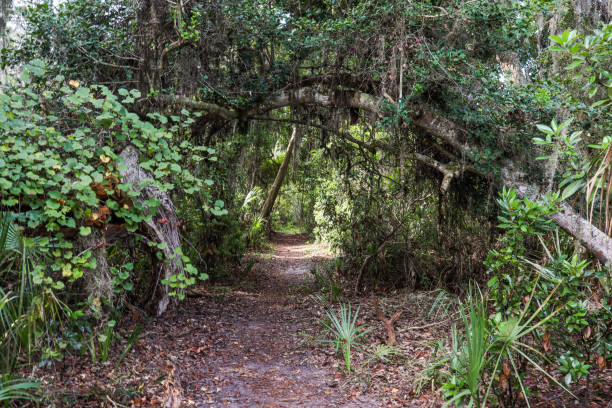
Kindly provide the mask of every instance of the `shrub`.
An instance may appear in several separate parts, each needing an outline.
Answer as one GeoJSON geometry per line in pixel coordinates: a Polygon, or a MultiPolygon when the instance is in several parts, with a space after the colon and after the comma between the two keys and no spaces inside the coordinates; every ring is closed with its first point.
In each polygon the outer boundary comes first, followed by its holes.
{"type": "MultiPolygon", "coordinates": [[[[95,270],[101,266],[98,256],[93,256],[94,251],[99,250],[98,241],[86,246],[87,238],[103,234],[108,223],[123,224],[128,232],[137,231],[142,222],[153,220],[161,203],[156,198],[139,202],[144,187],[151,185],[162,191],[193,195],[198,193],[205,197],[202,208],[222,215],[222,202],[212,202],[208,193],[212,181],[197,177],[188,170],[187,164],[204,161],[213,149],[193,145],[187,141],[188,127],[194,120],[185,109],[180,115],[167,117],[156,113],[147,114],[147,121],[127,109],[141,94],[136,90],[119,89],[116,93],[101,85],[84,86],[74,80],[67,80],[61,76],[48,78],[42,61],[32,61],[0,96],[0,138],[4,142],[0,154],[0,204],[5,210],[14,212],[14,222],[39,240],[38,248],[47,260],[31,271],[32,283],[60,290],[81,278],[85,270],[95,270]],[[120,154],[128,145],[134,147],[140,156],[140,166],[153,176],[137,186],[122,182],[121,175],[123,160],[120,154]]],[[[200,275],[187,256],[179,254],[185,273],[164,282],[180,289],[194,281],[200,275]]],[[[165,243],[149,241],[162,256],[165,243]]]]}
{"type": "Polygon", "coordinates": [[[563,307],[559,308],[539,321],[535,321],[549,302],[559,287],[555,287],[534,313],[526,314],[533,298],[533,292],[519,315],[505,318],[499,312],[488,319],[485,311],[486,303],[482,296],[476,297],[470,292],[467,312],[462,310],[464,333],[461,338],[458,334],[456,328],[452,329],[452,350],[449,362],[449,379],[441,386],[449,403],[454,403],[458,406],[486,406],[490,398],[498,402],[503,402],[503,406],[513,406],[516,402],[516,395],[510,391],[513,387],[518,388],[529,407],[529,393],[523,381],[526,373],[525,365],[520,363],[522,359],[568,392],[570,392],[545,370],[538,362],[539,357],[548,362],[547,357],[530,345],[527,339],[532,333],[552,319],[563,307]]]}
{"type": "Polygon", "coordinates": [[[327,331],[333,336],[333,340],[327,342],[334,344],[336,351],[341,351],[347,372],[351,374],[351,353],[353,348],[359,345],[358,340],[372,330],[367,329],[357,323],[357,319],[359,312],[359,306],[353,314],[350,304],[346,305],[340,305],[338,314],[330,307],[326,312],[326,316],[327,320],[322,322],[327,331]]]}
{"type": "Polygon", "coordinates": [[[550,194],[544,202],[533,202],[527,199],[518,200],[514,191],[503,189],[498,201],[502,210],[500,221],[505,234],[499,238],[495,249],[490,251],[487,263],[491,277],[488,283],[489,295],[486,300],[469,297],[469,319],[464,318],[464,339],[453,329],[453,351],[449,366],[450,376],[443,388],[449,401],[464,404],[484,404],[491,398],[508,406],[515,406],[519,393],[527,402],[529,391],[524,381],[530,367],[542,373],[563,388],[583,377],[589,378],[593,367],[605,368],[611,356],[612,340],[609,326],[612,319],[609,288],[605,284],[610,277],[605,268],[591,268],[588,260],[581,259],[578,253],[567,255],[571,242],[555,229],[548,217],[558,207],[559,194],[550,194]],[[546,370],[555,365],[563,375],[564,386],[546,370]],[[486,304],[493,312],[488,318],[481,312],[486,304]],[[478,354],[483,348],[474,346],[485,344],[484,354],[478,354]],[[482,320],[486,320],[483,340],[482,320]],[[482,395],[482,384],[486,384],[486,392],[482,395]]]}

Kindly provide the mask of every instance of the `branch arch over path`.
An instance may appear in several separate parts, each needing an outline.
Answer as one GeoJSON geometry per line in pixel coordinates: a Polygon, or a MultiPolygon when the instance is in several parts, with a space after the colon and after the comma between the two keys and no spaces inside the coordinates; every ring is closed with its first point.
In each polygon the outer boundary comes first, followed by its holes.
{"type": "MultiPolygon", "coordinates": [[[[272,95],[269,99],[252,108],[242,111],[227,108],[220,105],[193,100],[182,96],[161,98],[162,102],[181,105],[200,112],[209,120],[277,120],[262,116],[278,109],[290,106],[311,105],[333,108],[351,108],[366,111],[380,118],[386,115],[383,107],[386,100],[366,93],[350,90],[337,91],[329,94],[323,93],[312,87],[305,87],[272,95]]],[[[487,176],[470,163],[468,157],[481,151],[480,147],[468,142],[460,126],[431,109],[426,107],[418,107],[411,116],[411,125],[426,135],[435,142],[441,142],[452,147],[458,160],[444,163],[422,154],[412,153],[409,158],[420,162],[439,171],[443,175],[442,190],[446,190],[453,178],[458,177],[467,171],[487,176]]],[[[603,263],[612,263],[612,238],[592,224],[567,204],[563,204],[558,212],[551,217],[561,228],[581,242],[583,246],[603,263]]],[[[502,185],[515,189],[519,196],[535,200],[542,199],[544,195],[543,190],[540,186],[526,182],[510,160],[500,163],[502,177],[497,181],[502,185]]],[[[390,152],[394,148],[380,141],[368,142],[361,141],[344,132],[334,131],[335,135],[370,151],[380,150],[390,152]]]]}

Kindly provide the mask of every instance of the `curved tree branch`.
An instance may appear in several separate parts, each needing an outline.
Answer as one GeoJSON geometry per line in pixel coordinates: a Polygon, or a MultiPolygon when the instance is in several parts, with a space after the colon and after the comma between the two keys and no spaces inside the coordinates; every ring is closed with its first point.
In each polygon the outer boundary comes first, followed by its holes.
{"type": "MultiPolygon", "coordinates": [[[[311,87],[306,87],[295,90],[282,92],[273,96],[256,107],[240,112],[213,104],[191,100],[184,97],[175,97],[168,101],[198,110],[212,118],[226,120],[241,119],[239,120],[260,119],[262,114],[287,106],[308,105],[342,108],[356,108],[370,112],[380,117],[384,115],[380,98],[361,92],[349,90],[342,90],[326,95],[311,87]]],[[[567,205],[563,205],[562,210],[551,217],[560,227],[578,240],[603,263],[612,262],[612,238],[582,217],[567,205]]],[[[423,108],[413,115],[411,124],[433,137],[437,138],[451,146],[462,156],[466,157],[479,152],[480,148],[469,143],[462,135],[466,133],[455,123],[429,109],[423,108]]],[[[516,189],[518,194],[533,199],[540,199],[544,197],[537,187],[521,181],[511,163],[502,163],[502,173],[501,184],[516,189]]],[[[453,177],[458,176],[465,169],[481,174],[474,166],[453,169],[426,156],[414,154],[413,158],[421,161],[441,171],[444,175],[442,187],[447,190],[453,177]]]]}

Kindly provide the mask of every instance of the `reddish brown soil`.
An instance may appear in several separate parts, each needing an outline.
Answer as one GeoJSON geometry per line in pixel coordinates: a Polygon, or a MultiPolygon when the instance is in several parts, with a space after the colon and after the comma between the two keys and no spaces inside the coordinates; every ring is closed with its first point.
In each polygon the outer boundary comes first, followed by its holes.
{"type": "Polygon", "coordinates": [[[69,358],[50,372],[36,371],[36,375],[48,384],[47,397],[60,401],[57,406],[90,407],[148,406],[195,407],[376,407],[382,404],[355,391],[347,391],[344,377],[323,358],[319,364],[311,358],[313,349],[304,345],[303,333],[311,332],[317,324],[317,316],[301,291],[309,285],[310,269],[314,262],[329,257],[323,245],[307,244],[304,236],[274,234],[273,239],[274,253],[248,256],[242,262],[242,270],[235,273],[233,286],[203,286],[162,317],[147,322],[139,340],[117,369],[113,367],[123,347],[112,350],[108,363],[92,364],[87,357],[69,358]],[[256,263],[248,269],[249,263],[256,263]]]}
{"type": "MultiPolygon", "coordinates": [[[[160,318],[148,320],[142,316],[135,315],[120,324],[123,339],[137,325],[144,326],[139,340],[118,366],[117,361],[125,346],[125,339],[113,349],[107,362],[92,364],[88,355],[68,358],[50,370],[35,370],[34,376],[46,382],[46,400],[57,401],[56,407],[356,407],[441,407],[443,403],[432,376],[440,378],[440,372],[431,369],[438,340],[447,340],[455,315],[450,308],[442,312],[435,310],[437,294],[407,292],[347,299],[356,308],[361,305],[359,320],[364,326],[374,329],[363,341],[364,349],[353,352],[353,373],[349,377],[342,370],[344,364],[331,345],[317,341],[326,338],[319,322],[324,317],[324,306],[313,296],[317,289],[310,269],[330,259],[325,246],[307,243],[306,236],[275,234],[272,238],[274,252],[249,255],[227,281],[226,286],[205,284],[160,318]],[[385,330],[375,314],[373,304],[377,296],[383,313],[387,318],[400,309],[404,312],[395,324],[398,344],[384,360],[373,357],[374,350],[385,342],[385,330]]],[[[538,407],[581,406],[544,384],[543,393],[531,403],[538,407]]],[[[606,407],[610,388],[609,375],[602,375],[591,407],[606,407]]]]}
{"type": "Polygon", "coordinates": [[[305,244],[303,237],[274,234],[274,254],[268,258],[249,259],[258,262],[250,272],[257,277],[253,289],[234,291],[232,296],[212,305],[204,299],[201,307],[214,315],[213,331],[205,336],[214,351],[212,357],[199,362],[200,369],[196,371],[199,381],[192,378],[184,393],[196,406],[207,407],[225,406],[234,407],[369,407],[381,406],[374,400],[351,395],[342,391],[336,371],[310,362],[310,350],[302,347],[300,333],[309,330],[313,323],[312,310],[305,306],[294,293],[306,280],[313,262],[327,255],[322,246],[305,244]]]}

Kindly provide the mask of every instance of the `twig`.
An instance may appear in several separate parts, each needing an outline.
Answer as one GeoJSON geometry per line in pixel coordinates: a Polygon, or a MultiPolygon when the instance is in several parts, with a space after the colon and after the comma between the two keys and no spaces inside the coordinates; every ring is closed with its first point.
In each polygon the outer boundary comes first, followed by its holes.
{"type": "Polygon", "coordinates": [[[348,133],[315,123],[287,118],[277,118],[265,116],[252,116],[248,119],[263,121],[281,122],[299,124],[305,126],[321,129],[329,132],[345,140],[353,143],[367,150],[371,153],[375,152],[377,148],[386,151],[391,151],[391,147],[383,143],[375,141],[376,142],[368,143],[364,142],[353,137],[348,133]]]}
{"type": "Polygon", "coordinates": [[[366,257],[360,268],[357,279],[355,287],[355,293],[357,293],[362,280],[364,270],[368,262],[373,256],[377,256],[384,248],[388,240],[393,237],[402,224],[403,223],[397,223],[389,234],[384,238],[382,243],[378,247],[374,253],[367,256],[366,257]]]}
{"type": "Polygon", "coordinates": [[[129,408],[128,406],[118,403],[114,401],[107,395],[106,394],[106,398],[116,407],[120,407],[129,408]]]}
{"type": "Polygon", "coordinates": [[[114,68],[125,69],[136,69],[133,66],[121,65],[110,63],[97,59],[86,51],[82,46],[78,45],[76,45],[77,49],[79,49],[86,57],[90,59],[96,63],[114,68]]]}
{"type": "Polygon", "coordinates": [[[397,344],[396,336],[395,331],[393,325],[398,318],[400,317],[404,310],[400,310],[394,313],[390,319],[386,319],[383,314],[380,308],[378,298],[374,302],[375,312],[379,320],[381,320],[383,323],[387,332],[387,343],[389,346],[393,346],[397,344]]]}

